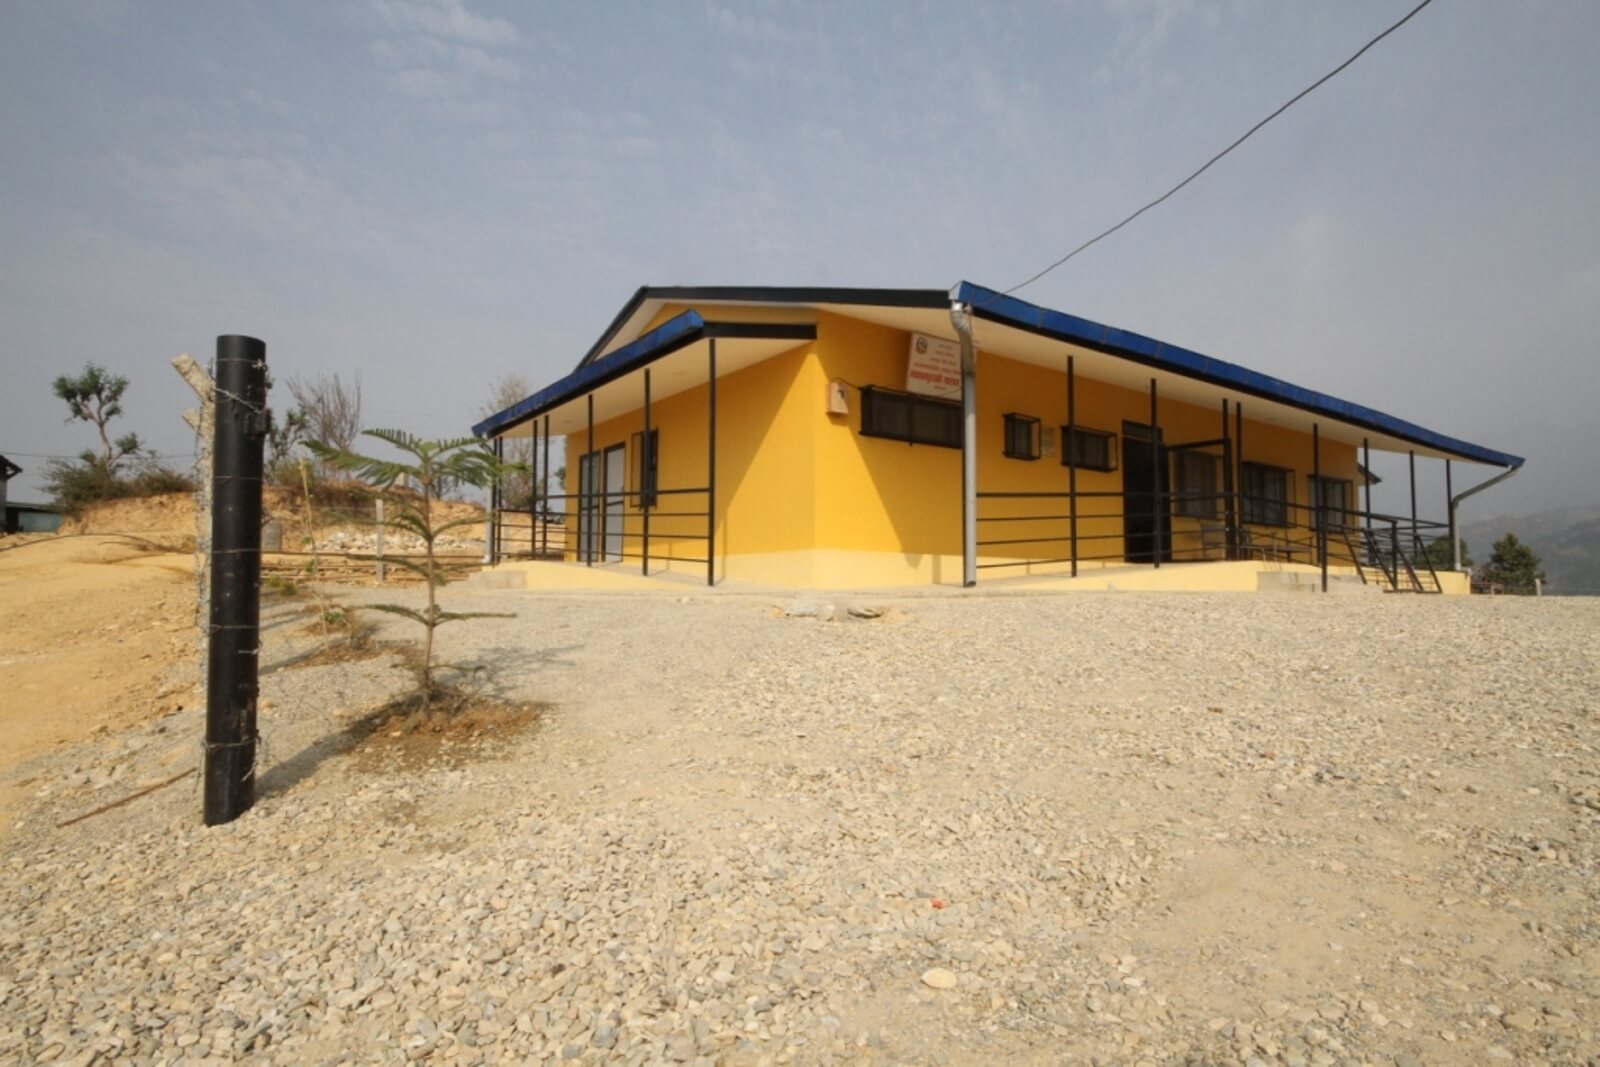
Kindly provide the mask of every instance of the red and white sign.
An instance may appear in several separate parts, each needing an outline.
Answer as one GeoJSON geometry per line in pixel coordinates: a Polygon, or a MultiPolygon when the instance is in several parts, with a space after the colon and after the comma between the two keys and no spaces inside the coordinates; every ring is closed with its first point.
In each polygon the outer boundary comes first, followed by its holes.
{"type": "Polygon", "coordinates": [[[944,398],[959,398],[961,391],[960,347],[958,342],[912,333],[909,353],[906,391],[944,398]]]}

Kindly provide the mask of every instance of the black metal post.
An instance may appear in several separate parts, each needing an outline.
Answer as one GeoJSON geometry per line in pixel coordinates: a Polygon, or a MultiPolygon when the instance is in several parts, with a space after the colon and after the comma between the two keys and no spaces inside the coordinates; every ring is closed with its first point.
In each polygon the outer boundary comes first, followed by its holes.
{"type": "Polygon", "coordinates": [[[1414,553],[1418,547],[1418,514],[1415,466],[1415,453],[1412,449],[1408,452],[1409,464],[1409,479],[1411,514],[1411,528],[1410,539],[1412,543],[1411,548],[1414,553]]]}
{"type": "Polygon", "coordinates": [[[1230,433],[1229,410],[1229,401],[1225,397],[1221,403],[1224,477],[1223,494],[1224,498],[1225,548],[1227,559],[1232,561],[1238,557],[1238,541],[1236,527],[1236,514],[1234,500],[1234,469],[1232,439],[1230,433]]]}
{"type": "Polygon", "coordinates": [[[1446,499],[1447,511],[1447,531],[1452,554],[1452,570],[1459,568],[1459,560],[1455,559],[1455,548],[1457,541],[1457,516],[1453,501],[1453,493],[1451,461],[1447,458],[1445,464],[1446,499]]]}
{"type": "MultiPolygon", "coordinates": [[[[504,502],[502,476],[497,472],[490,487],[489,528],[486,547],[489,558],[488,562],[492,566],[499,562],[502,547],[501,524],[501,512],[504,502]]],[[[497,437],[493,439],[492,451],[496,461],[502,461],[504,456],[503,438],[497,437]]]]}
{"type": "Polygon", "coordinates": [[[1313,423],[1312,431],[1313,445],[1313,481],[1312,500],[1315,528],[1315,543],[1319,561],[1321,592],[1326,593],[1328,589],[1328,576],[1326,527],[1323,500],[1324,494],[1320,469],[1320,445],[1319,424],[1313,423]]]}
{"type": "Polygon", "coordinates": [[[708,471],[707,504],[707,586],[715,586],[716,476],[716,337],[708,340],[708,471]]]}
{"type": "Polygon", "coordinates": [[[639,456],[640,484],[635,486],[642,522],[642,575],[649,576],[650,517],[644,494],[645,484],[649,477],[649,469],[653,451],[651,444],[651,371],[647,366],[643,372],[643,431],[639,456]]]}
{"type": "Polygon", "coordinates": [[[1373,509],[1371,496],[1373,484],[1370,457],[1370,444],[1369,439],[1364,437],[1362,445],[1363,451],[1363,473],[1365,504],[1365,514],[1364,524],[1365,528],[1370,536],[1373,509]]]}
{"type": "Polygon", "coordinates": [[[1163,459],[1159,442],[1157,381],[1153,376],[1150,381],[1150,444],[1152,455],[1152,536],[1153,540],[1152,553],[1155,568],[1160,569],[1162,550],[1161,495],[1160,491],[1161,479],[1161,471],[1163,459]]]}
{"type": "Polygon", "coordinates": [[[207,827],[231,822],[253,806],[257,728],[259,619],[263,449],[267,428],[265,343],[247,336],[227,335],[217,339],[212,490],[212,531],[206,734],[204,752],[203,816],[207,827]]]}
{"type": "Polygon", "coordinates": [[[1071,577],[1078,576],[1078,542],[1076,436],[1075,397],[1075,358],[1069,354],[1067,358],[1067,439],[1062,442],[1068,467],[1069,511],[1070,570],[1071,577]]]}
{"type": "Polygon", "coordinates": [[[528,447],[528,559],[539,560],[539,502],[545,496],[539,478],[539,420],[533,419],[533,440],[528,447]]]}
{"type": "Polygon", "coordinates": [[[1242,469],[1244,461],[1243,438],[1243,405],[1241,401],[1234,404],[1234,417],[1235,429],[1233,438],[1235,462],[1239,472],[1235,481],[1236,499],[1235,505],[1239,523],[1239,536],[1240,548],[1243,549],[1244,543],[1243,533],[1246,520],[1243,505],[1243,474],[1242,469]]]}
{"type": "MultiPolygon", "coordinates": [[[[550,442],[550,418],[547,414],[544,418],[543,451],[543,463],[545,518],[541,528],[541,556],[547,555],[548,551],[549,515],[549,492],[551,475],[549,450],[550,442]]],[[[565,511],[565,492],[566,488],[564,483],[563,488],[563,511],[565,511]]]]}
{"type": "Polygon", "coordinates": [[[591,509],[587,506],[594,493],[597,461],[594,452],[594,401],[592,391],[587,397],[587,448],[585,456],[580,460],[579,524],[582,537],[582,549],[586,565],[592,567],[595,552],[599,545],[599,531],[594,528],[599,507],[591,509]],[[584,469],[587,464],[589,470],[586,478],[584,469]]]}

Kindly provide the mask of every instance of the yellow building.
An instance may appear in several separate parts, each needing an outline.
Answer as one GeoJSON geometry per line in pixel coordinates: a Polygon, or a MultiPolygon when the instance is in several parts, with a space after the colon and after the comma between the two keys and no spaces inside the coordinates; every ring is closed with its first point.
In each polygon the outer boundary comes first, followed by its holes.
{"type": "Polygon", "coordinates": [[[1006,577],[1116,575],[1124,587],[1150,586],[1148,572],[1202,587],[1255,587],[1258,572],[1297,574],[1325,589],[1330,576],[1401,590],[1464,591],[1463,577],[1429,565],[1423,549],[1452,525],[1370,511],[1370,451],[1403,452],[1417,457],[1485,464],[1512,474],[1523,460],[1191,351],[963,283],[950,290],[643,287],[633,296],[572,373],[473,428],[488,439],[533,438],[537,484],[550,471],[551,439],[561,439],[569,490],[546,501],[564,520],[558,553],[538,527],[505,525],[492,548],[497,560],[549,556],[586,567],[813,588],[973,583],[1006,577]]]}

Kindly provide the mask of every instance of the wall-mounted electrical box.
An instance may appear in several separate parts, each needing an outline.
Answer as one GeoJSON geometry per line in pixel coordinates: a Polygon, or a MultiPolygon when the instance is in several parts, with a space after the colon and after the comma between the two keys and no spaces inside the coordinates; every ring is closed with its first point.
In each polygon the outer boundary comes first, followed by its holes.
{"type": "Polygon", "coordinates": [[[837,381],[831,381],[827,384],[826,409],[829,415],[838,416],[847,415],[849,411],[848,403],[844,383],[837,381]]]}

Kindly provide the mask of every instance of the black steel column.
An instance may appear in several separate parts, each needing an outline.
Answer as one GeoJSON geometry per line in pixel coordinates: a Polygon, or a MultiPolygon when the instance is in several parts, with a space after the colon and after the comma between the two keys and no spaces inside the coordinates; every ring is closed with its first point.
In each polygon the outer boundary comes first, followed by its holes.
{"type": "Polygon", "coordinates": [[[1363,475],[1365,499],[1365,511],[1364,526],[1370,537],[1373,507],[1371,498],[1372,486],[1372,475],[1370,459],[1370,444],[1369,439],[1364,437],[1362,445],[1363,453],[1363,475]]]}
{"type": "Polygon", "coordinates": [[[1078,542],[1076,436],[1075,403],[1075,358],[1069,354],[1067,358],[1067,438],[1063,443],[1068,468],[1070,564],[1072,577],[1078,576],[1078,542]]]}
{"type": "Polygon", "coordinates": [[[1313,423],[1312,431],[1313,445],[1313,478],[1312,501],[1315,531],[1314,536],[1319,562],[1321,591],[1326,594],[1328,587],[1327,552],[1326,531],[1323,503],[1324,495],[1320,470],[1320,446],[1319,427],[1317,423],[1313,423]]]}
{"type": "Polygon", "coordinates": [[[1460,565],[1459,560],[1456,556],[1457,532],[1457,515],[1453,500],[1453,493],[1451,461],[1447,458],[1445,462],[1445,472],[1447,515],[1447,528],[1452,557],[1452,570],[1458,570],[1460,565]]]}
{"type": "Polygon", "coordinates": [[[259,619],[263,446],[267,431],[265,343],[247,336],[227,335],[217,339],[212,489],[212,531],[206,734],[204,752],[203,816],[207,826],[229,823],[250,808],[254,801],[257,727],[259,619]]]}
{"type": "Polygon", "coordinates": [[[1238,554],[1237,549],[1236,513],[1234,502],[1234,467],[1232,441],[1230,433],[1229,410],[1229,401],[1225,397],[1221,403],[1223,446],[1224,483],[1223,487],[1224,503],[1225,539],[1225,550],[1229,561],[1236,559],[1238,554]]]}
{"type": "Polygon", "coordinates": [[[1235,506],[1239,521],[1240,536],[1239,537],[1241,550],[1244,543],[1243,531],[1246,522],[1243,505],[1243,482],[1242,469],[1244,461],[1243,438],[1243,401],[1234,404],[1234,453],[1238,473],[1235,484],[1236,494],[1235,506]]]}
{"type": "Polygon", "coordinates": [[[708,340],[708,471],[707,504],[707,586],[715,585],[716,472],[716,337],[708,340]]]}
{"type": "Polygon", "coordinates": [[[594,529],[598,508],[591,509],[586,506],[594,493],[597,459],[594,454],[594,408],[592,391],[587,397],[587,453],[580,461],[579,522],[583,552],[587,566],[592,566],[594,555],[599,543],[599,531],[594,529]],[[584,467],[588,465],[588,476],[584,477],[584,467]]]}
{"type": "MultiPolygon", "coordinates": [[[[546,555],[548,551],[549,503],[549,493],[551,476],[549,451],[550,441],[550,418],[547,414],[544,419],[543,449],[544,505],[545,517],[541,529],[541,555],[546,555]]],[[[563,488],[563,511],[565,512],[566,487],[564,483],[563,488]]]]}
{"type": "Polygon", "coordinates": [[[1418,528],[1418,517],[1415,466],[1415,452],[1412,450],[1408,452],[1411,514],[1411,538],[1413,552],[1417,548],[1418,528]]]}
{"type": "Polygon", "coordinates": [[[1150,445],[1152,453],[1152,515],[1153,523],[1152,536],[1153,540],[1152,553],[1155,568],[1159,569],[1162,555],[1161,518],[1161,471],[1163,459],[1159,442],[1159,432],[1157,426],[1158,408],[1157,381],[1153,376],[1150,381],[1150,445]]]}
{"type": "Polygon", "coordinates": [[[538,419],[531,421],[531,436],[528,471],[530,497],[529,502],[529,558],[534,561],[537,557],[538,513],[541,494],[538,472],[539,428],[538,419]]]}
{"type": "MultiPolygon", "coordinates": [[[[491,567],[499,561],[501,547],[501,524],[500,520],[504,499],[503,494],[502,475],[497,471],[490,485],[489,531],[486,546],[491,567]]],[[[493,439],[492,452],[497,462],[503,460],[504,451],[503,438],[497,437],[493,439]]]]}
{"type": "Polygon", "coordinates": [[[646,367],[643,372],[643,432],[639,458],[640,484],[635,486],[642,523],[642,575],[649,576],[650,518],[644,495],[644,488],[649,476],[650,464],[654,456],[651,441],[651,368],[646,367]]]}

